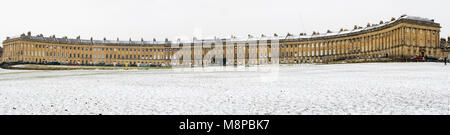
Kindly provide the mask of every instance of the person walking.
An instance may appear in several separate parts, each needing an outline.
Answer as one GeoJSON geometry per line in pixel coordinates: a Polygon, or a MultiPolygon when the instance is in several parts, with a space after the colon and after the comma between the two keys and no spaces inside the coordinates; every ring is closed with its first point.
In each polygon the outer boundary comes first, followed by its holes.
{"type": "Polygon", "coordinates": [[[444,57],[444,62],[446,66],[447,64],[447,57],[444,57]]]}

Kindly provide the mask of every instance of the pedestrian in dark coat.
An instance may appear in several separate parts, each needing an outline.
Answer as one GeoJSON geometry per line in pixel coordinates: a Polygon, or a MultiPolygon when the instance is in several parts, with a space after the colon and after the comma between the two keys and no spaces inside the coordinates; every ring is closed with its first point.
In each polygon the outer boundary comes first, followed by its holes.
{"type": "Polygon", "coordinates": [[[447,65],[447,57],[445,57],[444,60],[445,65],[447,65]]]}

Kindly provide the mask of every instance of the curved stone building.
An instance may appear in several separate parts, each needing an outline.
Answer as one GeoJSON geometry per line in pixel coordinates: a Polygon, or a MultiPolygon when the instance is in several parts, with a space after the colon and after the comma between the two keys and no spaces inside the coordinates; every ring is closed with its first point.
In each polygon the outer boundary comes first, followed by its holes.
{"type": "Polygon", "coordinates": [[[217,54],[211,56],[211,51],[218,50],[225,60],[211,62],[212,64],[241,63],[261,64],[273,62],[270,54],[274,50],[271,44],[275,39],[279,44],[276,49],[279,53],[279,63],[327,63],[346,60],[357,60],[366,61],[376,59],[402,60],[417,56],[448,57],[440,44],[440,24],[431,19],[403,15],[399,19],[393,18],[386,22],[381,21],[376,24],[368,24],[364,27],[356,26],[350,30],[344,29],[334,32],[329,30],[325,33],[314,32],[311,36],[303,33],[297,35],[289,34],[282,36],[275,34],[271,36],[262,35],[256,38],[251,35],[246,38],[238,38],[234,37],[222,39],[199,40],[195,39],[191,42],[158,41],[146,41],[142,39],[138,41],[102,40],[85,40],[80,38],[70,39],[66,37],[58,38],[54,36],[46,37],[42,35],[33,36],[29,33],[13,38],[8,38],[3,42],[4,52],[2,61],[8,63],[16,62],[21,63],[53,63],[85,65],[147,66],[151,65],[162,66],[169,66],[183,63],[182,61],[173,63],[174,59],[190,56],[193,61],[188,64],[200,64],[205,65],[205,61],[196,62],[195,53],[198,47],[202,58],[207,57],[214,59],[217,54]],[[239,51],[238,44],[244,44],[246,49],[243,57],[236,56],[239,51]],[[226,53],[234,53],[232,58],[227,58],[226,53]],[[266,46],[260,46],[262,42],[267,42],[266,46]],[[174,48],[174,43],[181,46],[174,48]],[[230,44],[226,42],[229,41],[234,41],[230,44]],[[221,42],[224,46],[218,46],[221,42]],[[226,49],[231,47],[231,51],[226,49]]]}

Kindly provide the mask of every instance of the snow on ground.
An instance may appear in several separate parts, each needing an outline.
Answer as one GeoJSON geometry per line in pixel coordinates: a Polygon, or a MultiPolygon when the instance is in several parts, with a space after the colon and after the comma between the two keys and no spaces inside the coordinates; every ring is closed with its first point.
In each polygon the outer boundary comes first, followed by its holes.
{"type": "Polygon", "coordinates": [[[8,70],[0,69],[0,114],[144,114],[257,114],[261,115],[270,114],[410,114],[450,114],[450,88],[450,66],[445,66],[440,63],[368,63],[366,64],[310,65],[284,65],[279,68],[278,74],[270,74],[265,72],[249,71],[226,72],[222,71],[210,72],[178,72],[168,69],[146,70],[119,70],[105,71],[99,70],[53,71],[8,70]]]}

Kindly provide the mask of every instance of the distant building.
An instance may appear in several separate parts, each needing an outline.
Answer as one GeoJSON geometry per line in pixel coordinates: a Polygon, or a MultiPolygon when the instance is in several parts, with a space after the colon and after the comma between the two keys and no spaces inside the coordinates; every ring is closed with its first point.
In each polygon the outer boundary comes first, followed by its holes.
{"type": "Polygon", "coordinates": [[[2,57],[3,53],[3,49],[0,45],[0,63],[2,63],[2,57]]]}
{"type": "MultiPolygon", "coordinates": [[[[172,63],[172,58],[179,59],[182,57],[193,54],[194,50],[201,49],[199,52],[202,57],[209,56],[212,50],[220,50],[231,49],[219,52],[234,53],[234,57],[228,59],[223,53],[223,63],[241,63],[260,64],[271,63],[272,56],[270,56],[272,49],[270,40],[279,40],[279,59],[278,63],[285,64],[308,63],[326,63],[345,60],[363,60],[365,61],[382,58],[393,60],[399,59],[403,60],[408,59],[414,56],[430,56],[439,57],[448,56],[448,51],[441,46],[440,34],[441,26],[432,19],[404,15],[399,18],[393,18],[388,21],[381,21],[375,24],[369,24],[365,27],[355,26],[352,30],[344,29],[334,32],[330,30],[324,33],[314,32],[311,36],[305,33],[280,35],[276,34],[272,36],[264,35],[257,37],[250,35],[246,38],[237,38],[233,36],[219,40],[219,42],[232,41],[238,42],[240,44],[227,44],[222,48],[216,48],[215,44],[204,48],[204,44],[218,43],[216,39],[198,39],[194,38],[193,42],[180,42],[180,45],[189,49],[172,48],[170,43],[176,43],[167,39],[163,41],[145,41],[142,39],[139,41],[133,41],[107,40],[79,39],[81,38],[71,39],[66,37],[58,38],[54,36],[46,37],[42,35],[32,36],[30,32],[14,38],[8,38],[2,43],[5,49],[4,62],[43,63],[50,63],[57,62],[63,64],[90,65],[120,65],[124,66],[133,65],[175,65],[181,63],[172,63]],[[236,54],[241,48],[245,50],[245,56],[240,56],[236,54]],[[260,46],[260,43],[268,43],[267,46],[260,46]],[[174,54],[183,54],[183,56],[177,56],[174,54]],[[242,44],[246,46],[236,46],[242,44]]],[[[188,58],[194,59],[194,55],[188,58]]],[[[201,60],[199,64],[204,64],[201,60]]]]}
{"type": "Polygon", "coordinates": [[[450,46],[450,37],[448,37],[447,44],[447,48],[449,48],[450,46]]]}
{"type": "Polygon", "coordinates": [[[447,44],[446,48],[445,46],[443,53],[444,51],[444,56],[446,56],[450,61],[450,37],[448,37],[447,44]]]}

